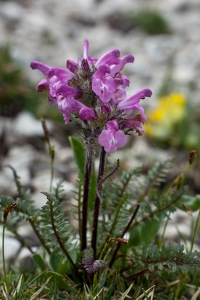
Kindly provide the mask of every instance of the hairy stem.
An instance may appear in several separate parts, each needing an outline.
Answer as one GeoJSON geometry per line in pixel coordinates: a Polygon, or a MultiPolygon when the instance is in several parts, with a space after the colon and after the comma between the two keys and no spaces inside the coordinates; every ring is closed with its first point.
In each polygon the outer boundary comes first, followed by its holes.
{"type": "Polygon", "coordinates": [[[82,216],[82,225],[81,244],[81,249],[82,251],[87,248],[87,225],[88,209],[88,205],[89,191],[91,176],[93,161],[93,154],[92,150],[89,145],[86,160],[85,175],[84,190],[83,197],[82,216]]]}
{"type": "Polygon", "coordinates": [[[95,201],[94,208],[93,222],[92,235],[92,246],[94,253],[94,260],[96,256],[96,244],[97,240],[98,224],[98,220],[100,204],[102,189],[102,180],[104,176],[105,166],[106,152],[105,152],[103,147],[102,146],[101,151],[100,158],[98,175],[97,182],[97,188],[95,201]]]}

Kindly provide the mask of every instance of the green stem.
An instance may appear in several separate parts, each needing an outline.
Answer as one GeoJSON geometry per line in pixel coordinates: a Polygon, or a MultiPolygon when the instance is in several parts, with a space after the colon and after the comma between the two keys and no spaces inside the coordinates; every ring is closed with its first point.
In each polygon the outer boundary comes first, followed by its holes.
{"type": "Polygon", "coordinates": [[[195,225],[194,232],[192,238],[191,247],[190,252],[192,252],[194,244],[194,242],[196,234],[199,221],[200,217],[200,209],[199,211],[195,225]]]}
{"type": "Polygon", "coordinates": [[[50,192],[52,191],[52,187],[54,175],[54,149],[49,142],[49,146],[50,160],[51,175],[50,182],[50,189],[49,187],[50,192]]]}
{"type": "Polygon", "coordinates": [[[161,246],[163,242],[166,230],[169,220],[169,218],[168,218],[165,223],[162,235],[159,241],[159,246],[161,246]]]}
{"type": "Polygon", "coordinates": [[[7,290],[8,288],[8,286],[6,274],[6,270],[5,255],[4,243],[5,239],[5,232],[6,224],[3,225],[2,240],[2,254],[3,270],[3,275],[4,281],[6,285],[7,290]]]}

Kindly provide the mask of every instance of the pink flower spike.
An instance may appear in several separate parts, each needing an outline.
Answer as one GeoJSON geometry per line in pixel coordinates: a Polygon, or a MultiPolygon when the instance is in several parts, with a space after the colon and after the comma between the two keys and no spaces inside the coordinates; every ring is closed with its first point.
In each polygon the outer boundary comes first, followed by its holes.
{"type": "Polygon", "coordinates": [[[47,76],[49,71],[50,71],[51,67],[50,67],[47,65],[41,62],[37,61],[32,61],[34,62],[31,62],[30,66],[33,70],[37,69],[42,72],[45,76],[47,76]]]}
{"type": "Polygon", "coordinates": [[[118,130],[118,125],[116,121],[114,120],[107,122],[106,126],[107,130],[103,130],[99,136],[98,139],[98,143],[102,146],[103,146],[105,151],[108,152],[114,152],[119,148],[123,147],[126,143],[126,137],[123,131],[122,130],[118,130]]]}
{"type": "Polygon", "coordinates": [[[79,118],[83,121],[87,120],[91,120],[95,119],[95,114],[94,110],[88,107],[84,107],[80,109],[79,114],[79,118]]]}
{"type": "Polygon", "coordinates": [[[131,55],[125,55],[125,56],[121,58],[119,64],[115,65],[111,67],[111,74],[113,74],[113,75],[119,72],[123,69],[125,64],[128,63],[133,63],[134,61],[134,57],[131,55]]]}
{"type": "Polygon", "coordinates": [[[95,64],[95,67],[98,68],[103,65],[107,64],[110,65],[114,64],[118,64],[120,61],[119,56],[120,58],[120,51],[116,49],[112,49],[114,50],[111,50],[107,52],[99,59],[97,61],[95,64]]]}

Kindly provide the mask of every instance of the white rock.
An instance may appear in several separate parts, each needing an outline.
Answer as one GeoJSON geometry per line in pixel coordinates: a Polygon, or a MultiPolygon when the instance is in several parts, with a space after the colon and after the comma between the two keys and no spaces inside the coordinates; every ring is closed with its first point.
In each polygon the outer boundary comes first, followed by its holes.
{"type": "MultiPolygon", "coordinates": [[[[44,136],[44,132],[40,121],[36,119],[35,118],[31,113],[27,112],[21,112],[16,118],[13,122],[13,127],[16,133],[21,135],[28,136],[36,136],[34,135],[44,136]]],[[[53,127],[53,123],[50,121],[46,120],[47,127],[50,132],[53,127]]]]}
{"type": "MultiPolygon", "coordinates": [[[[9,154],[4,161],[4,166],[9,165],[13,167],[16,171],[18,175],[20,178],[22,184],[29,184],[30,182],[30,171],[29,169],[32,162],[35,157],[35,152],[31,146],[27,145],[26,146],[20,147],[15,146],[10,150],[9,154]]],[[[14,186],[13,179],[13,174],[10,168],[5,168],[4,170],[5,178],[7,178],[8,182],[12,183],[13,187],[14,186]]]]}
{"type": "MultiPolygon", "coordinates": [[[[37,175],[32,181],[32,185],[40,192],[49,192],[50,184],[50,171],[47,170],[46,172],[45,170],[37,173],[37,175]]],[[[72,190],[76,189],[75,188],[73,184],[69,182],[65,181],[63,181],[62,186],[64,193],[66,193],[70,194],[72,190]]],[[[61,179],[59,178],[54,178],[53,181],[52,186],[55,187],[57,186],[61,179]]],[[[41,200],[45,198],[42,197],[35,200],[37,201],[36,202],[37,206],[40,207],[40,203],[44,203],[45,200],[41,200]]],[[[38,197],[38,194],[35,194],[36,198],[38,197]]],[[[46,198],[45,195],[44,197],[46,198]]]]}
{"type": "Polygon", "coordinates": [[[4,2],[1,2],[0,7],[0,15],[7,19],[7,20],[11,21],[13,20],[18,21],[22,19],[24,15],[25,11],[25,10],[22,6],[17,3],[13,1],[8,1],[4,2]]]}

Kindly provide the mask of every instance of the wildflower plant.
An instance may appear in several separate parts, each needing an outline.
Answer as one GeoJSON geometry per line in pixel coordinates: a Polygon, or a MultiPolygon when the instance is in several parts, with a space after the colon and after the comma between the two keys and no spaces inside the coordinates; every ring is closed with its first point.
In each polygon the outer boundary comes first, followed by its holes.
{"type": "MultiPolygon", "coordinates": [[[[66,68],[51,67],[41,62],[35,61],[31,63],[31,68],[41,71],[45,76],[36,87],[39,92],[46,91],[51,105],[55,105],[63,115],[66,125],[74,118],[79,123],[78,129],[82,139],[70,137],[70,141],[74,154],[74,158],[78,168],[77,188],[74,192],[75,204],[63,199],[62,181],[56,187],[52,186],[54,170],[53,165],[55,152],[50,140],[49,132],[43,119],[42,124],[49,149],[51,165],[50,193],[42,192],[47,198],[47,202],[41,209],[35,208],[29,192],[24,189],[15,170],[11,167],[18,192],[17,199],[1,196],[0,203],[4,215],[3,228],[11,231],[19,241],[33,253],[33,260],[41,271],[32,281],[25,281],[23,290],[18,289],[17,295],[21,298],[25,290],[27,296],[31,286],[35,283],[33,296],[37,296],[48,287],[48,295],[57,299],[116,299],[124,299],[128,294],[136,299],[141,293],[141,287],[146,288],[146,292],[155,290],[155,272],[159,273],[164,283],[167,279],[166,271],[184,276],[200,272],[200,253],[193,250],[196,228],[193,235],[191,251],[187,253],[183,245],[163,244],[164,233],[161,239],[155,240],[160,227],[164,219],[168,222],[171,213],[182,207],[182,202],[187,208],[189,203],[196,204],[196,198],[187,198],[183,182],[196,156],[195,149],[190,153],[189,166],[185,173],[180,176],[165,190],[159,189],[160,184],[164,183],[171,164],[168,162],[158,163],[143,177],[142,166],[123,172],[117,180],[116,175],[119,168],[119,160],[112,167],[106,158],[110,154],[125,146],[127,136],[134,132],[139,136],[144,134],[143,124],[147,118],[141,105],[141,100],[152,95],[152,90],[145,88],[130,96],[126,96],[126,89],[129,84],[129,79],[122,72],[125,65],[134,61],[132,54],[121,57],[119,50],[115,49],[109,51],[98,59],[88,55],[89,44],[86,39],[83,50],[83,57],[76,62],[70,60],[66,61],[66,68]],[[17,232],[16,225],[20,223],[22,219],[29,221],[42,246],[49,259],[49,264],[24,241],[17,232]],[[94,161],[98,157],[99,165],[97,174],[94,169],[94,161]],[[79,221],[76,228],[71,221],[75,217],[79,221]],[[133,279],[138,280],[136,284],[131,283],[133,279]],[[58,298],[58,293],[62,293],[62,298],[58,298]],[[14,218],[8,218],[11,213],[14,218]]],[[[13,295],[11,280],[6,274],[5,258],[3,254],[3,263],[4,283],[3,294],[13,295]]],[[[195,209],[199,208],[198,203],[195,209]]]]}

